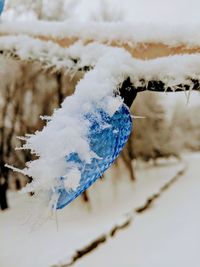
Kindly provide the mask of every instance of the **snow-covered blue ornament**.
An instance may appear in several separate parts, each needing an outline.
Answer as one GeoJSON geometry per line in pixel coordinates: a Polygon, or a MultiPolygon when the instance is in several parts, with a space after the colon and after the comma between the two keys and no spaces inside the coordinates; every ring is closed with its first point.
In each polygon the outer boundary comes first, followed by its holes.
{"type": "Polygon", "coordinates": [[[67,189],[64,184],[65,184],[65,178],[63,177],[59,178],[59,186],[55,189],[58,195],[58,199],[56,208],[59,209],[63,208],[81,194],[99,178],[103,175],[103,174],[110,166],[115,160],[121,151],[127,141],[132,129],[132,120],[129,109],[125,104],[122,104],[118,110],[111,116],[102,109],[98,109],[93,113],[89,113],[85,114],[85,119],[88,120],[90,127],[89,126],[88,138],[91,151],[93,151],[95,156],[92,159],[90,163],[86,163],[85,161],[81,159],[77,153],[72,153],[66,156],[66,163],[76,167],[80,173],[80,179],[79,184],[77,188],[73,188],[67,189]]]}
{"type": "Polygon", "coordinates": [[[2,12],[4,7],[5,1],[6,0],[0,0],[0,15],[2,12]]]}

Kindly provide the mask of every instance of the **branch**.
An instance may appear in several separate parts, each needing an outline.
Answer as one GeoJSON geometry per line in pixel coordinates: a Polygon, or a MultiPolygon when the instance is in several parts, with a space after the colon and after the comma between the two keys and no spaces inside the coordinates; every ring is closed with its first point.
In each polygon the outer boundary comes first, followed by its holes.
{"type": "MultiPolygon", "coordinates": [[[[17,60],[21,60],[33,63],[40,63],[43,69],[50,69],[58,72],[63,70],[74,73],[78,71],[87,71],[94,68],[99,60],[106,55],[108,59],[113,57],[112,56],[113,51],[118,51],[125,54],[127,53],[124,49],[111,47],[104,45],[94,43],[86,45],[79,43],[74,44],[68,48],[64,48],[50,41],[43,41],[27,36],[5,36],[0,38],[0,53],[5,56],[17,60]]],[[[194,54],[192,55],[179,55],[144,61],[135,59],[130,57],[127,61],[127,67],[123,72],[122,68],[122,76],[125,76],[121,83],[129,77],[134,88],[138,92],[146,90],[162,92],[167,91],[194,90],[199,90],[200,68],[200,54],[194,54]]]]}
{"type": "Polygon", "coordinates": [[[5,36],[0,38],[0,54],[12,59],[22,61],[34,63],[40,63],[43,69],[53,69],[57,70],[66,69],[70,70],[71,68],[75,67],[75,63],[66,49],[62,48],[58,45],[52,42],[48,41],[42,41],[31,37],[25,36],[5,36]]]}

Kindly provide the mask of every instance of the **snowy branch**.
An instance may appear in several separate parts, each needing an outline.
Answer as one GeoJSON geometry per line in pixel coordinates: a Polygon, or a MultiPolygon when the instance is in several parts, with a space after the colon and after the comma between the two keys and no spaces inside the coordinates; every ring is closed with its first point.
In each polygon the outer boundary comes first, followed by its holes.
{"type": "Polygon", "coordinates": [[[93,22],[95,21],[79,22],[76,20],[67,20],[62,22],[54,21],[26,21],[26,23],[18,21],[19,22],[11,23],[2,22],[0,26],[0,35],[13,34],[13,35],[24,34],[34,36],[42,36],[45,38],[49,38],[63,40],[67,38],[76,38],[79,40],[86,41],[91,40],[103,43],[106,42],[108,43],[114,41],[124,43],[132,43],[132,45],[139,43],[161,43],[170,46],[178,46],[183,45],[193,47],[198,47],[200,44],[200,36],[199,25],[181,25],[177,26],[173,25],[145,24],[133,24],[129,22],[93,22]]]}
{"type": "Polygon", "coordinates": [[[5,56],[11,58],[15,60],[19,60],[35,63],[39,62],[44,69],[49,69],[53,68],[57,70],[65,69],[69,69],[73,68],[74,64],[73,60],[70,56],[65,49],[62,48],[58,45],[52,42],[48,41],[43,41],[33,38],[26,36],[5,36],[0,38],[0,53],[5,56]]]}
{"type": "Polygon", "coordinates": [[[189,25],[172,26],[141,24],[135,24],[120,22],[116,23],[98,22],[88,22],[82,23],[72,20],[68,20],[63,22],[31,21],[25,23],[21,22],[9,23],[0,23],[0,36],[11,35],[21,35],[23,34],[38,38],[42,40],[52,41],[64,47],[68,47],[80,40],[85,44],[97,42],[102,44],[106,44],[115,47],[121,47],[125,49],[133,56],[140,59],[149,59],[172,55],[183,54],[192,54],[200,52],[200,37],[199,26],[197,25],[187,26],[189,25]]]}
{"type": "MultiPolygon", "coordinates": [[[[37,62],[41,64],[43,69],[51,69],[55,71],[61,71],[61,70],[74,73],[78,71],[87,71],[94,68],[98,61],[105,55],[111,59],[113,51],[123,51],[125,55],[129,54],[123,49],[111,47],[105,45],[93,43],[84,46],[82,43],[76,43],[68,48],[64,48],[57,44],[51,41],[40,40],[32,37],[24,36],[4,36],[0,38],[0,53],[5,56],[10,57],[16,60],[21,60],[32,63],[37,62]]],[[[148,90],[161,92],[166,91],[193,90],[199,90],[200,68],[200,54],[194,54],[192,55],[178,55],[143,61],[129,57],[126,64],[122,70],[121,73],[125,80],[129,77],[131,80],[133,87],[138,91],[148,90]]],[[[121,83],[124,81],[121,78],[121,83]]]]}

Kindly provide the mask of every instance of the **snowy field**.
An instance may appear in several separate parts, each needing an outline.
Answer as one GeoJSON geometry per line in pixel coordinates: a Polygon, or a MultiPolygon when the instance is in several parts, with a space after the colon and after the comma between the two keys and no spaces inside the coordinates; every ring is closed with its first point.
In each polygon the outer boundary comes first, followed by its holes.
{"type": "Polygon", "coordinates": [[[87,267],[95,265],[95,267],[106,266],[109,261],[110,266],[121,267],[119,266],[128,267],[186,267],[190,266],[195,267],[200,267],[199,245],[200,241],[200,211],[199,207],[200,199],[200,186],[199,173],[200,155],[195,154],[185,158],[188,164],[188,168],[185,174],[166,192],[159,198],[153,207],[143,214],[136,217],[133,224],[126,230],[118,234],[115,238],[110,240],[107,244],[100,247],[75,265],[77,267],[87,267]]]}
{"type": "MultiPolygon", "coordinates": [[[[165,162],[158,167],[143,166],[136,167],[137,182],[133,183],[126,177],[116,179],[117,172],[112,171],[108,171],[106,180],[97,182],[89,191],[89,195],[91,199],[91,204],[83,206],[79,198],[68,207],[57,213],[57,225],[55,220],[49,220],[34,231],[30,231],[28,222],[24,224],[24,219],[27,214],[32,208],[29,203],[29,197],[11,192],[9,194],[10,210],[0,214],[0,267],[14,267],[18,266],[23,267],[48,267],[55,264],[59,265],[67,263],[76,250],[85,247],[102,234],[107,232],[124,218],[124,213],[143,205],[149,197],[158,192],[162,186],[168,182],[179,170],[183,168],[183,163],[172,162],[165,162]]],[[[116,235],[116,239],[104,245],[84,260],[89,261],[83,265],[81,260],[79,266],[103,266],[98,256],[102,248],[105,255],[101,259],[105,259],[105,267],[107,256],[111,260],[115,261],[113,254],[118,243],[124,234],[130,236],[137,226],[138,219],[133,224],[133,229],[124,230],[123,234],[116,235]]],[[[141,249],[140,254],[140,258],[143,250],[141,242],[135,242],[139,237],[140,232],[136,229],[137,234],[134,238],[130,238],[125,245],[126,240],[122,240],[121,249],[126,246],[128,250],[124,249],[124,253],[129,253],[128,247],[131,241],[135,243],[137,247],[141,249]]],[[[163,219],[163,212],[157,215],[159,219],[157,225],[153,224],[154,227],[162,227],[163,219]]],[[[146,224],[144,232],[143,229],[144,225],[142,222],[140,228],[144,239],[145,231],[151,231],[146,224]]],[[[165,203],[165,213],[168,209],[165,203]]],[[[116,266],[117,260],[111,266],[116,266]]],[[[146,247],[151,240],[147,240],[146,247]]],[[[199,163],[196,159],[193,163],[199,163]]],[[[177,212],[174,205],[174,212],[177,212]]],[[[155,246],[150,247],[153,250],[155,246]]],[[[118,266],[126,266],[122,264],[118,266]]],[[[121,169],[122,173],[125,170],[121,169]]],[[[153,232],[154,235],[156,228],[153,232]]]]}

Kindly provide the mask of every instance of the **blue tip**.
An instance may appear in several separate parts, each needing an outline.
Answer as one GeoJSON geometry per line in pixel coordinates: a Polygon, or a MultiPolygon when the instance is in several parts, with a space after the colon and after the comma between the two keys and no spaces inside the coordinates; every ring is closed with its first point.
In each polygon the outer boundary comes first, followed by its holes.
{"type": "Polygon", "coordinates": [[[0,14],[1,14],[4,8],[5,0],[0,0],[0,14]]]}

